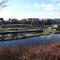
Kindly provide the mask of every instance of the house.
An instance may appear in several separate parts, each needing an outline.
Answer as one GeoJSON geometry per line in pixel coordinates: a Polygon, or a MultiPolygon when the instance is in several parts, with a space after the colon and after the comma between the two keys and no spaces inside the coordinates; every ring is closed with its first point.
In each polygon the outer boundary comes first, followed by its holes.
{"type": "Polygon", "coordinates": [[[54,24],[53,26],[52,24],[52,28],[58,28],[58,24],[54,24]]]}

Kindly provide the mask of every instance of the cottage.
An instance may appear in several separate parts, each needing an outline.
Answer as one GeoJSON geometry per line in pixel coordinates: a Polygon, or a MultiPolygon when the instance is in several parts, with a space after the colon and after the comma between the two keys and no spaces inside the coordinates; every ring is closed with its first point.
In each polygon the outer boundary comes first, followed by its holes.
{"type": "Polygon", "coordinates": [[[57,28],[58,26],[59,25],[56,24],[52,25],[52,28],[57,28]]]}

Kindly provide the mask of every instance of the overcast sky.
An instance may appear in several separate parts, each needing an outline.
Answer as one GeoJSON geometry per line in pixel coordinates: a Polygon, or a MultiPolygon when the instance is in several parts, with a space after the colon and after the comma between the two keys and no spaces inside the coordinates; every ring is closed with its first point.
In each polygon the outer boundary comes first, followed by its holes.
{"type": "Polygon", "coordinates": [[[1,10],[0,8],[0,17],[2,17],[6,19],[9,18],[15,18],[19,19],[28,18],[60,18],[60,0],[11,0],[6,4],[9,5],[1,10]]]}

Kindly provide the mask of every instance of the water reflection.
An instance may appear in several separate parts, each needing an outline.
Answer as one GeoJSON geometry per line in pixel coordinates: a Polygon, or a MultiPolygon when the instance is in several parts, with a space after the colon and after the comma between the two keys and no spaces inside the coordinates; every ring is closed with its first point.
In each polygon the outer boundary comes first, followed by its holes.
{"type": "Polygon", "coordinates": [[[52,34],[48,36],[42,36],[30,38],[17,40],[6,41],[2,41],[0,42],[0,46],[13,47],[18,47],[16,46],[23,47],[27,45],[38,45],[46,43],[52,42],[56,40],[59,40],[60,38],[60,34],[52,34]]]}

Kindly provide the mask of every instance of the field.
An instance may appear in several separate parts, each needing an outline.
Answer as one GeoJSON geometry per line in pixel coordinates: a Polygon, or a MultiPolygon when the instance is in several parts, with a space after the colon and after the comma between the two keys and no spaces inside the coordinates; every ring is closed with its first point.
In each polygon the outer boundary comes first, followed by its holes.
{"type": "Polygon", "coordinates": [[[55,42],[47,45],[33,46],[32,46],[21,48],[16,47],[14,48],[0,47],[0,60],[60,60],[60,42],[55,42]]]}

